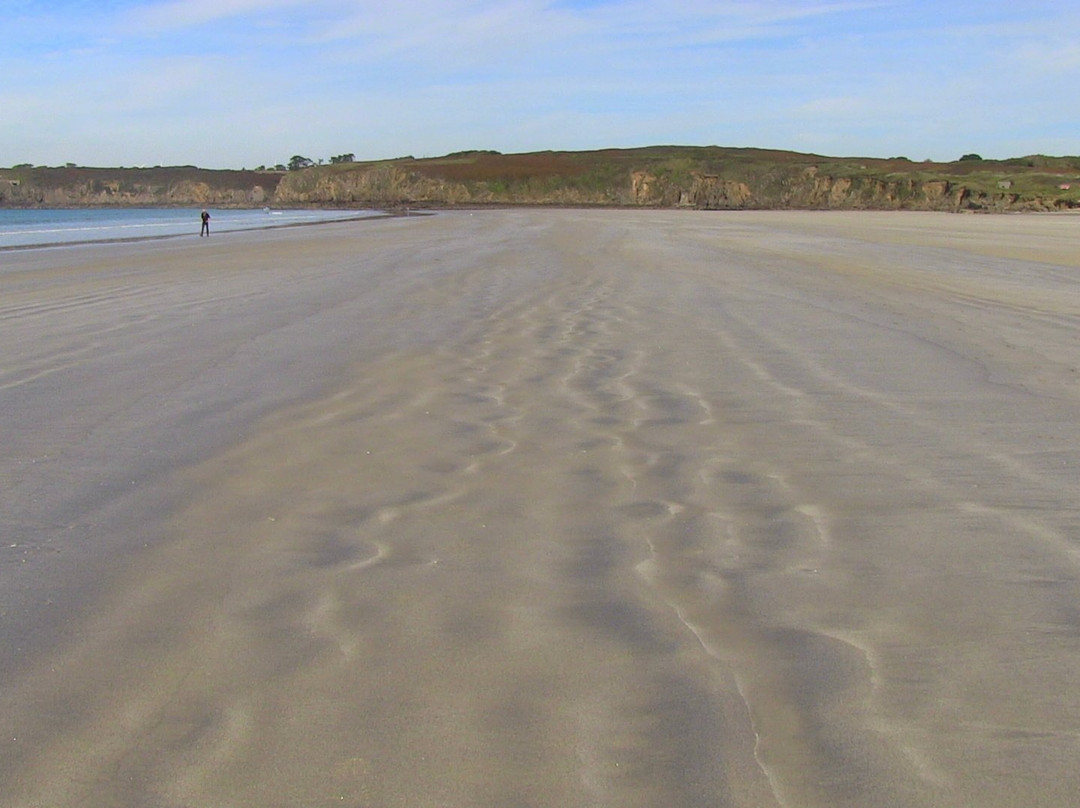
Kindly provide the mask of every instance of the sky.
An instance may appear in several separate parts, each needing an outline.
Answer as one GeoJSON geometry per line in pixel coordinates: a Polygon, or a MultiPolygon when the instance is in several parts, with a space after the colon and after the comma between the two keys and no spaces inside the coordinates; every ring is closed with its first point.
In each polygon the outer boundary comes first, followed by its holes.
{"type": "Polygon", "coordinates": [[[317,161],[352,152],[360,160],[436,156],[467,149],[494,149],[505,153],[675,144],[775,148],[829,155],[951,160],[972,152],[987,158],[1080,154],[1080,0],[181,0],[0,0],[0,165],[196,165],[208,168],[245,168],[286,163],[296,154],[317,161]]]}

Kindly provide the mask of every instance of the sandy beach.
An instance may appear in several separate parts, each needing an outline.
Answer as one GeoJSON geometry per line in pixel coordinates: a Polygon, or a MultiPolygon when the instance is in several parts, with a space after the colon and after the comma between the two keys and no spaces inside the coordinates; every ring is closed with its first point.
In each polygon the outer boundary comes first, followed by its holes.
{"type": "Polygon", "coordinates": [[[875,808],[1068,806],[1080,791],[1080,215],[980,216],[902,213],[488,210],[127,244],[0,252],[0,806],[7,808],[238,808],[352,806],[875,808]]]}

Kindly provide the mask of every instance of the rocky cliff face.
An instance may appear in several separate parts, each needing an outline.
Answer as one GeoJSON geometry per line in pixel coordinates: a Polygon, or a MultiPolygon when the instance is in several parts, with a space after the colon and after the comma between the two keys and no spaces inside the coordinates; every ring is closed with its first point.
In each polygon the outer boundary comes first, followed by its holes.
{"type": "Polygon", "coordinates": [[[449,205],[487,202],[492,201],[479,189],[471,189],[464,183],[433,179],[403,170],[392,165],[383,165],[364,170],[332,171],[312,169],[290,173],[283,178],[275,193],[275,203],[283,206],[296,205],[348,205],[384,207],[424,204],[449,205]]]}
{"type": "Polygon", "coordinates": [[[281,175],[267,172],[229,171],[213,171],[183,167],[140,169],[52,168],[13,169],[0,172],[0,207],[55,207],[136,206],[159,207],[181,206],[246,207],[264,205],[272,199],[281,175]]]}
{"type": "Polygon", "coordinates": [[[913,178],[847,177],[826,175],[813,168],[785,176],[760,177],[747,180],[735,180],[707,174],[695,174],[689,182],[668,180],[643,171],[633,173],[630,180],[632,203],[639,206],[662,207],[682,206],[703,209],[775,209],[918,210],[961,211],[965,210],[1012,211],[1022,210],[1041,211],[1055,210],[1064,207],[1057,199],[1034,196],[1026,198],[1014,193],[990,193],[973,191],[964,185],[942,180],[923,181],[913,178]]]}
{"type": "Polygon", "coordinates": [[[973,190],[964,184],[941,179],[926,180],[910,176],[838,176],[813,168],[750,172],[740,179],[693,171],[675,175],[641,169],[626,170],[622,177],[604,185],[523,178],[513,181],[449,179],[409,169],[408,165],[389,164],[344,170],[319,168],[288,174],[279,185],[273,201],[280,205],[351,205],[377,207],[479,205],[491,204],[586,205],[713,209],[796,209],[986,211],[1055,210],[1067,206],[1059,198],[973,190]]]}
{"type": "MultiPolygon", "coordinates": [[[[215,207],[288,206],[337,206],[381,208],[470,205],[515,205],[612,206],[714,209],[823,209],[1036,211],[1080,207],[1080,195],[1036,165],[997,164],[997,169],[1015,172],[1018,182],[999,180],[986,168],[983,176],[957,168],[957,164],[913,164],[908,161],[856,161],[777,152],[661,147],[654,149],[584,153],[539,153],[524,155],[469,153],[427,160],[404,159],[379,163],[323,165],[288,173],[202,170],[191,167],[143,169],[0,169],[0,206],[211,206],[215,207]],[[1023,173],[1024,168],[1044,174],[1034,180],[1023,173]]],[[[1065,169],[1080,172],[1071,162],[1065,169]]]]}
{"type": "Polygon", "coordinates": [[[583,190],[560,182],[523,180],[510,183],[498,180],[462,180],[430,175],[401,166],[391,164],[350,170],[316,168],[291,173],[282,179],[275,194],[275,203],[281,205],[345,205],[381,208],[470,205],[580,205],[629,204],[630,200],[624,195],[614,196],[606,189],[583,190]]]}

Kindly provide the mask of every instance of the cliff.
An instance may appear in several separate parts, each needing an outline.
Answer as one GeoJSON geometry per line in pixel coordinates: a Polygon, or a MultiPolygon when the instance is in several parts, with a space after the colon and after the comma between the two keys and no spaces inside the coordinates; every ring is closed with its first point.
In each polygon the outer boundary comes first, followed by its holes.
{"type": "Polygon", "coordinates": [[[976,211],[1047,211],[1080,207],[1080,158],[1029,157],[1006,161],[913,162],[905,159],[832,158],[788,152],[710,147],[656,147],[644,149],[538,153],[509,155],[487,152],[462,153],[441,158],[320,166],[285,175],[274,198],[279,205],[361,205],[374,207],[524,204],[720,209],[842,209],[976,211]]]}
{"type": "Polygon", "coordinates": [[[282,174],[274,172],[234,171],[218,171],[188,167],[122,168],[66,167],[62,168],[20,167],[0,171],[0,207],[99,207],[121,206],[168,207],[172,206],[257,207],[272,201],[282,174]]]}
{"type": "Polygon", "coordinates": [[[0,206],[100,206],[113,205],[242,207],[261,206],[430,207],[496,205],[606,206],[715,209],[839,209],[977,211],[1046,211],[1080,208],[1080,158],[1034,156],[1002,161],[967,159],[950,163],[914,162],[906,159],[838,158],[774,150],[661,146],[638,149],[582,152],[543,152],[505,155],[494,152],[466,152],[435,158],[323,165],[290,172],[210,171],[190,167],[141,169],[39,168],[0,169],[0,206]]]}

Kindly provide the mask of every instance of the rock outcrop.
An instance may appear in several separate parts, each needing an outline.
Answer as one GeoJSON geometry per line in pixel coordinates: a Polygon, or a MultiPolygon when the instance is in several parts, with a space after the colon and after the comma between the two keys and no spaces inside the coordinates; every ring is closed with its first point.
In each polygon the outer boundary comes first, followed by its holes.
{"type": "Polygon", "coordinates": [[[272,199],[282,174],[270,172],[205,170],[192,167],[131,169],[69,168],[29,168],[0,170],[0,207],[104,207],[127,206],[133,207],[210,206],[222,208],[262,206],[272,199]]]}
{"type": "Polygon", "coordinates": [[[288,172],[208,171],[190,167],[142,169],[30,168],[0,169],[0,207],[115,206],[323,206],[384,208],[495,205],[609,206],[714,209],[843,209],[973,211],[1044,211],[1080,207],[1080,158],[1031,157],[1007,161],[914,163],[905,159],[833,158],[787,152],[711,147],[654,147],[642,149],[502,155],[496,152],[466,152],[429,159],[404,158],[379,162],[321,165],[288,172]]]}

